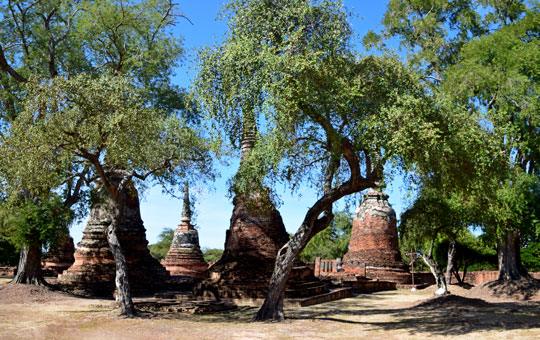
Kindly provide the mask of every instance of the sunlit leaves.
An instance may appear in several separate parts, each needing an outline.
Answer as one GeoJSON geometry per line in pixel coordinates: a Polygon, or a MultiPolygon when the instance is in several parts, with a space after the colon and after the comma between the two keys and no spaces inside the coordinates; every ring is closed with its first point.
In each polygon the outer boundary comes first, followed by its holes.
{"type": "Polygon", "coordinates": [[[126,79],[121,77],[103,76],[95,79],[84,74],[71,79],[57,78],[46,82],[32,81],[28,86],[29,97],[25,102],[25,109],[13,123],[1,146],[3,169],[12,188],[38,191],[58,187],[71,177],[81,175],[88,168],[85,176],[90,183],[95,176],[100,176],[98,164],[106,171],[121,170],[138,174],[141,179],[149,174],[161,181],[177,184],[177,179],[199,175],[201,180],[212,176],[211,161],[207,141],[202,138],[181,119],[174,116],[169,116],[160,111],[145,105],[138,90],[126,79]]]}

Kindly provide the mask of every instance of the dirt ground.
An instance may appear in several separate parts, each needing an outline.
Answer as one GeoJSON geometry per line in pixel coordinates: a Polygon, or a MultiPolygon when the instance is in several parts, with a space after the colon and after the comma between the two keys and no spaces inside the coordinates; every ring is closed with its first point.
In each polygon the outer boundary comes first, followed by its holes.
{"type": "Polygon", "coordinates": [[[414,292],[401,290],[359,295],[355,297],[302,308],[287,308],[285,312],[288,319],[280,323],[255,323],[250,321],[257,310],[253,307],[242,307],[238,311],[209,315],[195,315],[176,313],[142,313],[138,318],[126,319],[117,317],[112,300],[76,298],[64,293],[53,292],[37,287],[10,287],[3,285],[8,280],[0,278],[0,339],[131,339],[183,339],[187,340],[212,339],[377,339],[385,340],[398,339],[540,339],[540,295],[528,297],[528,301],[514,301],[484,295],[480,301],[470,296],[474,289],[467,290],[456,286],[449,287],[453,295],[433,299],[434,287],[414,292]]]}

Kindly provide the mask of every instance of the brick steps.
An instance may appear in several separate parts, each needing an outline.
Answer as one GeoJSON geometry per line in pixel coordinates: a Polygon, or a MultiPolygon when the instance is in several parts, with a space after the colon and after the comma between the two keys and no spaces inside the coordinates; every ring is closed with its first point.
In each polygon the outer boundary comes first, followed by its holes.
{"type": "Polygon", "coordinates": [[[331,290],[329,292],[317,295],[304,298],[286,299],[285,298],[284,305],[290,307],[301,307],[313,305],[322,303],[341,299],[351,297],[353,294],[353,289],[349,287],[344,287],[331,290]]]}

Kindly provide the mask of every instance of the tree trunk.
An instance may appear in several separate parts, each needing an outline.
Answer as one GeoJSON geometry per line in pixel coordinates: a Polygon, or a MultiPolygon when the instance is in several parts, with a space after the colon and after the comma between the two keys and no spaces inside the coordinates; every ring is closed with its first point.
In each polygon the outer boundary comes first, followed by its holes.
{"type": "Polygon", "coordinates": [[[465,265],[463,269],[463,273],[461,281],[461,283],[465,283],[466,273],[467,275],[468,264],[465,264],[465,265]]]}
{"type": "Polygon", "coordinates": [[[459,284],[463,284],[463,279],[461,278],[459,274],[458,269],[454,268],[452,271],[458,283],[459,284]]]}
{"type": "Polygon", "coordinates": [[[339,164],[335,159],[331,160],[325,175],[324,195],[308,211],[301,226],[295,234],[279,251],[276,259],[273,273],[270,281],[269,292],[262,306],[255,317],[255,321],[260,321],[271,320],[280,321],[284,319],[283,304],[284,294],[286,283],[291,272],[295,261],[310,239],[329,225],[333,219],[332,205],[340,196],[342,197],[346,191],[340,193],[339,190],[334,191],[331,186],[334,173],[339,164]]]}
{"type": "Polygon", "coordinates": [[[451,238],[449,243],[449,247],[447,257],[446,281],[447,285],[451,283],[452,273],[453,267],[454,269],[456,250],[456,242],[454,238],[451,238]]]}
{"type": "Polygon", "coordinates": [[[527,271],[523,266],[521,262],[520,251],[520,235],[519,231],[505,231],[501,239],[497,239],[498,247],[498,264],[499,270],[498,281],[509,281],[518,280],[522,278],[531,278],[527,271]]]}
{"type": "Polygon", "coordinates": [[[432,255],[433,250],[434,240],[432,240],[428,254],[422,254],[422,257],[425,263],[429,266],[430,270],[435,277],[436,283],[438,288],[435,294],[440,295],[446,294],[448,293],[446,281],[445,277],[442,271],[434,259],[432,255]]]}
{"type": "Polygon", "coordinates": [[[31,243],[33,244],[23,246],[20,252],[20,258],[17,273],[11,283],[16,284],[30,284],[44,286],[49,286],[43,277],[41,266],[41,245],[38,243],[31,243]]]}
{"type": "Polygon", "coordinates": [[[271,320],[280,321],[284,319],[283,305],[284,293],[287,280],[292,270],[295,261],[299,254],[304,248],[310,239],[329,225],[333,219],[333,215],[331,211],[332,203],[335,200],[329,195],[324,195],[313,207],[309,209],[301,226],[293,236],[279,251],[276,259],[273,273],[270,281],[269,292],[263,304],[257,314],[254,320],[259,321],[271,320]],[[322,217],[318,217],[322,212],[322,217]]]}
{"type": "MultiPolygon", "coordinates": [[[[339,166],[340,157],[330,159],[329,166],[325,175],[324,194],[307,212],[301,226],[293,236],[279,251],[275,262],[274,271],[270,281],[269,292],[263,304],[255,317],[255,321],[274,320],[279,321],[284,319],[283,306],[283,301],[286,282],[292,269],[295,260],[311,238],[328,226],[333,219],[332,208],[333,203],[345,196],[354,193],[359,192],[372,186],[380,179],[381,175],[378,171],[379,167],[373,167],[378,170],[372,170],[370,157],[366,155],[366,168],[370,169],[365,178],[361,175],[360,162],[354,151],[350,140],[343,138],[339,147],[350,169],[350,179],[333,189],[332,184],[336,162],[339,166]]],[[[327,126],[322,126],[326,129],[332,129],[327,126]]]]}
{"type": "Polygon", "coordinates": [[[434,260],[432,256],[424,255],[423,254],[423,259],[426,264],[430,267],[430,271],[431,271],[435,278],[438,289],[436,293],[436,294],[441,295],[448,293],[446,281],[445,276],[442,271],[434,260]]]}
{"type": "Polygon", "coordinates": [[[106,231],[107,235],[107,239],[115,260],[116,268],[115,282],[117,290],[116,299],[120,308],[120,315],[131,317],[135,316],[135,311],[131,297],[127,265],[120,243],[117,236],[117,232],[118,218],[115,218],[107,229],[106,231]]]}
{"type": "Polygon", "coordinates": [[[293,266],[295,260],[297,256],[301,251],[309,239],[310,229],[309,224],[303,223],[295,235],[282,247],[278,253],[275,263],[274,271],[272,275],[269,288],[269,292],[262,306],[255,317],[255,321],[275,320],[278,321],[284,320],[283,303],[284,294],[286,283],[293,266]]]}
{"type": "Polygon", "coordinates": [[[131,180],[131,177],[123,177],[116,188],[108,188],[109,193],[113,199],[114,204],[111,224],[109,226],[106,231],[107,239],[115,261],[116,269],[115,281],[117,291],[116,300],[120,308],[120,315],[128,317],[132,317],[135,315],[135,311],[131,296],[127,265],[125,257],[120,243],[117,234],[118,227],[124,218],[124,205],[126,197],[126,193],[125,191],[127,183],[131,180]]]}

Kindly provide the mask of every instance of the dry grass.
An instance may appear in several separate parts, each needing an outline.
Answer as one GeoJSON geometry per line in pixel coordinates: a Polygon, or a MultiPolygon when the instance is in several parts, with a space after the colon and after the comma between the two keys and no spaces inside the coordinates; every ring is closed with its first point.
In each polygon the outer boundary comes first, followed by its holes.
{"type": "MultiPolygon", "coordinates": [[[[426,304],[422,307],[417,305],[433,297],[434,288],[416,292],[402,291],[381,292],[308,307],[287,309],[286,314],[289,318],[283,323],[256,323],[250,322],[257,308],[244,308],[232,313],[208,315],[162,314],[145,313],[134,319],[125,319],[117,317],[113,309],[113,300],[84,299],[70,297],[45,303],[5,304],[0,299],[0,339],[134,339],[191,339],[378,339],[480,339],[538,339],[540,335],[540,302],[519,302],[475,305],[467,302],[462,306],[435,302],[426,304]]],[[[458,287],[452,287],[452,293],[462,295],[466,292],[458,287]]]]}

